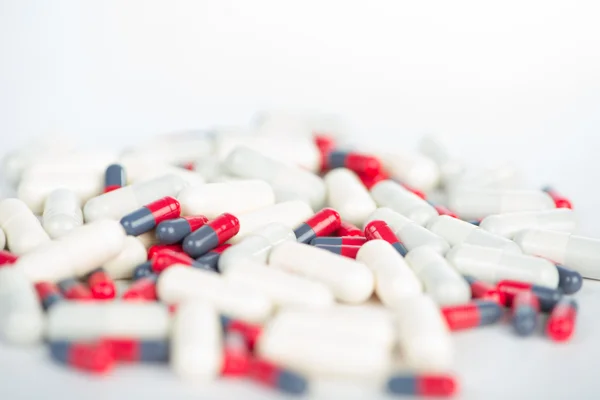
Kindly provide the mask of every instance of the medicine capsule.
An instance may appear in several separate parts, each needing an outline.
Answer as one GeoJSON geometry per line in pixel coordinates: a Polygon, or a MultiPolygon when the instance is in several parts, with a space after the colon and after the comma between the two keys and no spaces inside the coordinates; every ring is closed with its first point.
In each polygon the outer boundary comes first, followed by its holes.
{"type": "Polygon", "coordinates": [[[159,224],[156,229],[156,236],[161,244],[174,244],[179,242],[192,232],[196,230],[209,221],[205,216],[191,216],[189,217],[183,217],[164,221],[159,224]]]}
{"type": "Polygon", "coordinates": [[[314,247],[326,250],[339,255],[353,259],[355,259],[357,253],[361,246],[353,245],[330,245],[318,244],[313,246],[314,247]]]}
{"type": "Polygon", "coordinates": [[[555,289],[558,285],[559,278],[557,270],[554,264],[544,259],[505,251],[493,248],[464,244],[453,247],[446,255],[447,260],[463,275],[468,275],[489,283],[496,283],[502,280],[511,280],[530,283],[555,289]]]}
{"type": "Polygon", "coordinates": [[[224,213],[209,222],[190,234],[184,239],[182,247],[185,252],[192,257],[198,257],[204,254],[227,241],[238,233],[240,229],[240,223],[237,217],[227,213],[224,213]]]}
{"type": "Polygon", "coordinates": [[[112,279],[126,279],[131,278],[136,267],[147,260],[147,255],[146,248],[136,237],[128,236],[124,240],[124,244],[122,249],[117,256],[103,264],[104,269],[112,279]]]}
{"type": "Polygon", "coordinates": [[[457,384],[455,378],[449,375],[399,373],[391,376],[387,381],[387,388],[392,394],[399,395],[404,395],[430,397],[448,397],[454,395],[457,390],[457,384]]]}
{"type": "Polygon", "coordinates": [[[492,300],[502,305],[506,305],[507,301],[504,294],[499,291],[495,286],[467,275],[462,277],[469,283],[471,290],[472,298],[477,299],[488,300],[492,300]]]}
{"type": "Polygon", "coordinates": [[[277,389],[283,392],[296,395],[305,393],[308,389],[308,382],[306,378],[299,374],[283,368],[269,361],[262,359],[252,358],[250,362],[249,370],[248,374],[249,378],[266,386],[277,389]]]}
{"type": "Polygon", "coordinates": [[[168,361],[169,355],[169,342],[163,339],[155,340],[143,340],[127,338],[106,338],[102,340],[109,344],[113,356],[116,361],[123,362],[164,362],[168,361]]]}
{"type": "Polygon", "coordinates": [[[293,240],[297,240],[292,229],[281,223],[271,223],[255,231],[248,235],[241,241],[223,252],[218,261],[218,271],[225,272],[231,267],[241,262],[249,260],[264,263],[266,263],[270,252],[274,247],[286,241],[293,240]]]}
{"type": "Polygon", "coordinates": [[[181,253],[183,253],[182,245],[180,244],[157,244],[159,245],[154,245],[149,248],[147,254],[147,260],[151,260],[156,253],[162,250],[169,250],[181,253]]]}
{"type": "Polygon", "coordinates": [[[493,214],[499,214],[524,211],[541,211],[553,209],[555,208],[554,202],[548,194],[542,191],[532,190],[500,190],[459,189],[450,192],[448,202],[448,207],[455,212],[463,219],[471,220],[481,219],[493,214]]]}
{"type": "Polygon", "coordinates": [[[167,339],[170,332],[170,318],[167,307],[159,303],[137,302],[62,302],[51,308],[48,313],[46,335],[49,341],[60,340],[91,340],[101,338],[113,338],[149,340],[167,339]]]}
{"type": "Polygon", "coordinates": [[[383,240],[374,239],[367,242],[361,247],[356,256],[357,261],[364,263],[373,273],[375,277],[375,292],[382,303],[389,307],[394,308],[401,304],[404,298],[422,293],[422,284],[408,265],[404,259],[391,244],[383,240]]]}
{"type": "Polygon", "coordinates": [[[368,176],[376,176],[382,169],[382,165],[379,159],[372,155],[349,151],[334,150],[328,153],[326,161],[326,168],[331,170],[341,168],[345,168],[356,173],[356,174],[368,176]]]}
{"type": "Polygon", "coordinates": [[[0,250],[0,266],[13,264],[18,260],[18,256],[14,254],[7,251],[0,250]]]}
{"type": "Polygon", "coordinates": [[[161,222],[179,217],[180,213],[180,204],[175,198],[168,196],[157,200],[123,217],[120,221],[125,230],[128,235],[137,236],[153,229],[161,222]]]}
{"type": "Polygon", "coordinates": [[[446,240],[440,236],[417,224],[408,218],[386,207],[381,207],[367,218],[367,222],[378,220],[386,222],[408,251],[424,245],[432,247],[441,254],[445,254],[449,250],[450,246],[446,240]]]}
{"type": "Polygon", "coordinates": [[[554,209],[543,211],[533,211],[517,212],[495,215],[491,215],[483,219],[480,224],[480,228],[495,234],[511,239],[520,231],[528,229],[544,229],[567,232],[574,232],[577,226],[575,213],[569,209],[554,209]]]}
{"type": "Polygon", "coordinates": [[[216,272],[220,272],[218,266],[219,261],[221,256],[223,252],[231,246],[231,244],[225,243],[211,250],[205,254],[197,258],[196,257],[196,261],[204,265],[206,269],[212,270],[216,272]]]}
{"type": "Polygon", "coordinates": [[[369,192],[353,172],[344,168],[336,168],[325,175],[324,179],[327,189],[327,194],[328,204],[333,208],[338,211],[341,218],[351,223],[362,225],[366,219],[377,207],[370,195],[369,192]]]}
{"type": "Polygon", "coordinates": [[[559,342],[566,341],[570,339],[574,331],[578,308],[576,301],[566,297],[560,300],[550,314],[547,322],[546,333],[552,340],[559,342]]]}
{"type": "Polygon", "coordinates": [[[414,152],[395,151],[392,153],[381,154],[380,157],[386,170],[390,173],[391,177],[419,190],[424,191],[428,191],[433,189],[439,184],[440,175],[438,167],[434,161],[424,155],[414,152]]]}
{"type": "Polygon", "coordinates": [[[109,276],[104,268],[97,268],[89,273],[87,276],[86,281],[90,289],[93,298],[99,300],[114,299],[116,292],[115,283],[110,276],[109,276]]]}
{"type": "Polygon", "coordinates": [[[107,193],[123,187],[127,185],[127,181],[126,177],[125,170],[122,165],[118,164],[112,164],[107,167],[105,172],[104,187],[104,193],[107,193]]]}
{"type": "Polygon", "coordinates": [[[82,283],[72,278],[68,278],[58,282],[57,285],[59,289],[62,294],[66,299],[75,300],[92,300],[93,296],[89,288],[82,283]]]}
{"type": "Polygon", "coordinates": [[[247,375],[249,368],[250,360],[252,356],[249,351],[244,337],[242,334],[234,331],[224,331],[223,346],[223,360],[220,375],[223,376],[234,376],[247,375]]]}
{"type": "Polygon", "coordinates": [[[125,292],[122,297],[125,300],[132,300],[153,301],[157,301],[156,284],[159,275],[151,274],[140,278],[133,282],[125,292]]]}
{"type": "Polygon", "coordinates": [[[265,156],[258,152],[247,147],[239,146],[232,151],[224,161],[224,165],[231,174],[244,178],[264,180],[272,186],[277,202],[289,200],[302,200],[308,203],[312,208],[319,209],[324,205],[326,193],[325,186],[322,179],[308,171],[292,166],[287,165],[281,162],[265,156]]]}
{"type": "Polygon", "coordinates": [[[174,265],[182,265],[190,267],[199,268],[203,269],[204,265],[196,261],[190,257],[183,253],[180,253],[169,250],[161,250],[155,254],[151,260],[152,271],[157,274],[159,274],[168,268],[174,265]]]}
{"type": "Polygon", "coordinates": [[[600,279],[600,239],[579,236],[564,232],[535,229],[521,231],[514,237],[514,241],[521,247],[524,253],[548,259],[572,269],[578,272],[585,278],[600,279]]]}
{"type": "Polygon", "coordinates": [[[275,204],[275,195],[270,185],[264,181],[258,180],[244,180],[224,183],[211,183],[203,185],[191,186],[181,191],[178,197],[182,207],[182,215],[186,216],[203,215],[212,219],[223,213],[228,212],[234,214],[242,214],[269,206],[275,204]]]}
{"type": "Polygon", "coordinates": [[[546,312],[552,310],[562,297],[562,291],[532,284],[507,280],[498,282],[497,287],[498,291],[503,294],[506,301],[505,305],[510,306],[513,302],[516,295],[522,291],[531,291],[537,297],[540,310],[546,312]]]}
{"type": "Polygon", "coordinates": [[[438,215],[437,211],[429,203],[407,190],[397,183],[390,180],[386,180],[378,183],[370,189],[371,195],[378,205],[382,207],[388,207],[397,212],[412,220],[416,223],[423,226],[432,218],[438,215]]]}
{"type": "Polygon", "coordinates": [[[369,240],[381,239],[391,244],[396,250],[400,255],[404,256],[407,254],[407,250],[404,245],[400,242],[390,227],[384,221],[376,220],[368,223],[365,227],[365,237],[369,240]]]}
{"type": "Polygon", "coordinates": [[[135,267],[133,274],[133,278],[132,276],[133,281],[136,281],[143,278],[153,274],[152,263],[151,261],[147,261],[135,267]]]}
{"type": "Polygon", "coordinates": [[[363,264],[351,259],[339,256],[330,252],[301,243],[286,241],[272,250],[269,257],[269,264],[273,267],[292,272],[323,283],[328,286],[338,300],[350,303],[361,303],[371,296],[374,288],[374,278],[372,272],[363,264]]]}
{"type": "Polygon", "coordinates": [[[335,233],[335,236],[338,236],[342,237],[347,236],[363,236],[362,230],[350,223],[346,221],[341,221],[340,227],[338,229],[335,233]]]}
{"type": "Polygon", "coordinates": [[[113,368],[114,364],[114,359],[111,345],[105,341],[89,342],[82,342],[63,340],[58,340],[49,342],[50,353],[53,360],[58,362],[84,371],[101,374],[107,372],[113,368]]]}
{"type": "Polygon", "coordinates": [[[50,193],[45,202],[43,216],[43,227],[51,238],[57,238],[62,236],[77,227],[83,225],[83,217],[81,209],[80,200],[75,193],[67,189],[60,188],[50,193]]]}
{"type": "Polygon", "coordinates": [[[558,287],[566,294],[572,294],[577,292],[581,289],[583,282],[581,274],[576,271],[571,270],[561,265],[556,265],[557,270],[559,274],[559,282],[558,287]]]}
{"type": "Polygon", "coordinates": [[[237,319],[230,318],[221,314],[220,318],[222,327],[224,332],[234,332],[239,334],[243,336],[249,349],[252,350],[254,349],[255,345],[262,333],[262,326],[257,324],[253,324],[237,319]]]}
{"type": "Polygon", "coordinates": [[[308,243],[316,237],[322,236],[326,236],[333,233],[339,228],[341,221],[339,213],[335,210],[331,208],[324,208],[315,214],[305,222],[295,229],[294,233],[299,243],[308,243]]]}
{"type": "Polygon", "coordinates": [[[9,198],[4,200],[0,201],[0,227],[4,232],[6,236],[8,248],[11,252],[17,255],[21,255],[31,251],[41,245],[50,241],[49,237],[36,217],[24,203],[19,199],[9,198]]]}
{"type": "Polygon", "coordinates": [[[52,306],[57,303],[64,300],[64,299],[57,285],[51,282],[37,282],[34,286],[44,310],[48,310],[52,306]]]}
{"type": "Polygon", "coordinates": [[[448,216],[439,216],[431,219],[427,226],[430,231],[442,237],[452,246],[460,244],[469,244],[496,248],[507,251],[517,253],[521,253],[520,247],[510,240],[504,237],[495,235],[491,233],[481,229],[474,225],[456,218],[448,216]]]}
{"type": "Polygon", "coordinates": [[[491,300],[476,300],[466,304],[442,307],[441,311],[451,331],[473,328],[480,326],[490,325],[498,321],[503,316],[503,311],[498,302],[491,300]]]}
{"type": "Polygon", "coordinates": [[[366,237],[362,236],[342,236],[340,237],[318,237],[313,239],[310,244],[314,246],[319,245],[334,245],[338,246],[345,245],[356,246],[360,246],[366,243],[367,241],[366,237]]]}
{"type": "Polygon", "coordinates": [[[406,256],[405,260],[423,284],[425,292],[431,296],[439,305],[444,306],[462,304],[466,303],[471,299],[470,285],[450,265],[443,256],[430,247],[423,246],[410,251],[406,256]]]}
{"type": "Polygon", "coordinates": [[[563,208],[572,209],[572,203],[565,197],[561,195],[553,188],[549,186],[542,187],[542,191],[546,192],[551,197],[555,204],[556,208],[563,208]]]}
{"type": "Polygon", "coordinates": [[[537,325],[537,315],[539,311],[539,304],[537,296],[532,291],[521,291],[515,295],[512,304],[512,325],[518,335],[523,336],[527,336],[533,333],[537,325]]]}
{"type": "Polygon", "coordinates": [[[160,177],[126,186],[90,199],[85,205],[83,210],[86,223],[101,219],[110,219],[119,220],[128,214],[142,207],[166,196],[176,196],[187,185],[182,178],[171,174],[167,174],[160,177]]]}

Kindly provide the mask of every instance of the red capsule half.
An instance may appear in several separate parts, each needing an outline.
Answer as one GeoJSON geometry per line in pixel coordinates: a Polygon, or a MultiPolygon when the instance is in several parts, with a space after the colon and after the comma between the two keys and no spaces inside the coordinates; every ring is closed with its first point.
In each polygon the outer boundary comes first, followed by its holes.
{"type": "Polygon", "coordinates": [[[449,328],[453,331],[472,328],[480,326],[490,325],[498,321],[503,316],[503,311],[501,307],[496,301],[490,300],[475,300],[467,304],[455,306],[450,306],[442,307],[441,311],[447,323],[449,328]]]}
{"type": "Polygon", "coordinates": [[[379,239],[384,240],[391,244],[403,257],[407,254],[407,250],[404,246],[399,240],[391,228],[386,222],[380,220],[372,221],[366,225],[364,230],[365,236],[368,240],[372,240],[379,239]]]}
{"type": "Polygon", "coordinates": [[[86,280],[92,294],[93,298],[100,300],[112,299],[115,298],[116,292],[115,283],[114,281],[103,268],[97,268],[97,269],[89,273],[86,280]]]}
{"type": "Polygon", "coordinates": [[[571,338],[574,332],[578,308],[576,301],[569,298],[562,298],[556,305],[550,314],[547,322],[546,331],[547,335],[554,341],[560,342],[567,341],[571,338]]]}
{"type": "Polygon", "coordinates": [[[341,219],[339,213],[335,210],[331,208],[324,208],[316,213],[309,219],[294,230],[298,242],[305,243],[310,243],[315,237],[327,236],[338,230],[341,224],[341,219]]]}
{"type": "Polygon", "coordinates": [[[56,284],[65,298],[72,300],[90,300],[94,299],[92,294],[88,287],[87,287],[82,283],[72,278],[70,278],[61,281],[56,284]]]}
{"type": "Polygon", "coordinates": [[[341,221],[339,229],[334,233],[334,236],[342,237],[353,236],[363,236],[363,234],[362,230],[350,223],[345,221],[341,221]]]}

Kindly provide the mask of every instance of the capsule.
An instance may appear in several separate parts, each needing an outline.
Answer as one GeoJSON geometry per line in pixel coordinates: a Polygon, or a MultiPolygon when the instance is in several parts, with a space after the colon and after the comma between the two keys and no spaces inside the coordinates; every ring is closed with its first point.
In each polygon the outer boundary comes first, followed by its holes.
{"type": "Polygon", "coordinates": [[[554,202],[548,194],[542,191],[532,190],[500,190],[458,189],[449,193],[448,204],[449,208],[458,214],[461,218],[470,220],[481,219],[493,214],[499,214],[524,211],[541,211],[553,209],[555,208],[554,202]]]}
{"type": "Polygon", "coordinates": [[[315,214],[305,222],[295,229],[294,233],[299,243],[308,243],[316,237],[327,236],[336,231],[339,227],[341,222],[340,215],[337,211],[331,208],[324,208],[315,214]]]}
{"type": "Polygon", "coordinates": [[[539,311],[539,304],[537,296],[531,291],[519,291],[514,297],[512,304],[512,325],[518,335],[523,336],[528,336],[533,333],[537,325],[537,315],[539,311]]]}
{"type": "Polygon", "coordinates": [[[340,246],[344,245],[348,246],[361,246],[367,242],[366,237],[362,236],[343,236],[339,237],[318,237],[313,240],[309,243],[314,246],[321,245],[333,245],[340,246]]]}
{"type": "Polygon", "coordinates": [[[51,282],[37,282],[34,286],[44,310],[48,310],[50,307],[64,299],[57,285],[51,282]]]}
{"type": "Polygon", "coordinates": [[[36,217],[26,205],[19,199],[9,198],[4,200],[0,201],[0,228],[5,232],[8,248],[11,252],[17,255],[21,255],[30,252],[39,246],[50,241],[49,237],[36,217]]]}
{"type": "Polygon", "coordinates": [[[519,233],[515,236],[514,240],[522,249],[524,253],[548,259],[572,269],[578,272],[585,278],[600,279],[600,239],[579,236],[564,232],[551,231],[547,230],[532,229],[523,231],[519,233]]]}
{"type": "Polygon", "coordinates": [[[247,346],[245,338],[241,333],[233,331],[227,331],[224,333],[223,344],[223,360],[220,375],[223,376],[236,376],[247,375],[249,368],[250,360],[252,356],[247,346]]]}
{"type": "Polygon", "coordinates": [[[341,218],[351,223],[362,225],[366,219],[377,207],[370,195],[368,191],[353,172],[344,168],[338,168],[331,171],[325,175],[324,179],[327,189],[327,194],[328,204],[333,208],[338,211],[341,218]]]}
{"type": "Polygon", "coordinates": [[[150,247],[147,252],[147,259],[149,260],[153,258],[154,254],[162,250],[169,250],[181,253],[183,253],[182,245],[180,244],[168,244],[170,245],[162,244],[158,244],[150,247]]]}
{"type": "Polygon", "coordinates": [[[583,282],[581,274],[576,271],[571,270],[561,265],[556,265],[557,270],[559,274],[559,287],[563,292],[565,294],[573,294],[577,292],[581,289],[583,282]]]}
{"type": "Polygon", "coordinates": [[[103,264],[104,269],[112,279],[126,279],[131,278],[136,267],[147,260],[147,255],[146,248],[136,237],[128,236],[124,240],[124,244],[122,249],[117,256],[103,264]]]}
{"type": "Polygon", "coordinates": [[[438,215],[437,211],[427,202],[409,191],[397,183],[390,180],[385,180],[372,187],[370,191],[371,195],[378,205],[382,207],[388,207],[397,212],[412,220],[416,223],[423,226],[432,218],[438,215]]]}
{"type": "Polygon", "coordinates": [[[568,341],[572,336],[574,331],[578,308],[578,306],[575,300],[566,297],[560,300],[549,315],[546,327],[546,334],[554,341],[559,342],[568,341]]]}
{"type": "Polygon", "coordinates": [[[0,266],[13,264],[18,260],[18,256],[14,254],[7,251],[0,250],[0,266]]]}
{"type": "Polygon", "coordinates": [[[102,340],[109,345],[113,356],[116,361],[123,362],[164,362],[168,361],[169,355],[169,345],[168,341],[164,339],[152,340],[141,340],[133,338],[106,338],[102,340]]]}
{"type": "Polygon", "coordinates": [[[469,283],[471,289],[472,299],[491,300],[495,301],[499,304],[504,305],[508,304],[504,294],[499,291],[496,286],[487,283],[467,275],[462,277],[469,283]]]}
{"type": "Polygon", "coordinates": [[[375,277],[375,291],[378,297],[386,306],[394,308],[402,304],[403,299],[421,293],[422,291],[422,284],[403,258],[392,245],[383,240],[374,239],[367,242],[361,247],[356,256],[357,261],[364,263],[373,273],[375,277]]]}
{"type": "Polygon", "coordinates": [[[122,298],[125,300],[132,300],[153,301],[157,301],[156,284],[159,275],[151,274],[140,278],[131,284],[127,290],[123,294],[122,298]]]}
{"type": "Polygon", "coordinates": [[[466,304],[442,307],[441,311],[451,331],[455,331],[464,329],[468,329],[480,326],[490,325],[498,321],[503,316],[503,311],[501,307],[496,301],[490,300],[476,300],[466,304]]]}
{"type": "Polygon", "coordinates": [[[107,341],[86,342],[82,342],[63,340],[57,340],[49,342],[50,353],[53,360],[66,365],[88,372],[101,374],[107,372],[113,368],[115,360],[113,354],[111,345],[107,341]]]}
{"type": "Polygon", "coordinates": [[[400,255],[404,256],[407,254],[407,250],[405,246],[400,242],[392,230],[384,221],[376,220],[368,223],[365,227],[365,237],[369,240],[381,239],[391,244],[396,250],[400,255]]]}
{"type": "Polygon", "coordinates": [[[300,243],[287,241],[272,250],[269,257],[269,264],[273,267],[296,273],[306,277],[323,283],[328,286],[338,300],[350,303],[361,303],[370,297],[374,288],[374,278],[372,272],[363,264],[351,259],[339,256],[330,252],[300,243]]]}
{"type": "Polygon", "coordinates": [[[425,292],[431,296],[440,306],[445,306],[463,304],[468,302],[471,298],[470,285],[450,265],[443,256],[430,247],[423,246],[410,251],[407,255],[406,261],[413,271],[423,284],[425,292]]]}
{"type": "Polygon", "coordinates": [[[223,213],[228,212],[234,214],[242,214],[275,204],[275,195],[270,185],[264,181],[258,180],[244,180],[239,181],[191,186],[183,190],[178,197],[182,207],[182,215],[186,216],[203,215],[212,219],[223,213]]]}
{"type": "Polygon", "coordinates": [[[115,283],[107,273],[104,268],[97,268],[91,272],[87,275],[86,282],[88,286],[94,299],[102,300],[111,299],[115,298],[116,290],[115,283]]]}
{"type": "Polygon", "coordinates": [[[248,374],[249,378],[268,387],[274,388],[286,393],[297,395],[304,394],[308,389],[308,382],[306,378],[299,374],[283,368],[273,363],[263,359],[253,358],[250,362],[249,370],[248,374]]]}
{"type": "Polygon", "coordinates": [[[83,210],[86,223],[101,219],[110,219],[119,220],[128,214],[141,208],[142,207],[166,196],[176,196],[187,185],[182,178],[171,174],[167,174],[160,177],[126,186],[90,199],[85,205],[83,210]]]}
{"type": "Polygon", "coordinates": [[[94,298],[89,288],[82,283],[72,278],[68,278],[57,283],[58,288],[62,294],[66,299],[75,300],[91,300],[94,298]]]}
{"type": "Polygon", "coordinates": [[[195,259],[196,261],[204,265],[205,265],[205,269],[213,270],[214,271],[219,272],[218,264],[221,256],[223,252],[231,246],[231,244],[225,243],[213,249],[201,256],[195,259]]]}
{"type": "Polygon", "coordinates": [[[222,327],[224,332],[235,332],[243,336],[249,349],[253,350],[258,340],[261,335],[263,330],[261,325],[249,323],[238,319],[234,319],[223,315],[221,315],[220,318],[222,327]]]}
{"type": "Polygon", "coordinates": [[[159,274],[168,268],[174,265],[182,265],[190,267],[199,268],[204,269],[204,265],[196,261],[190,257],[185,254],[176,252],[169,250],[161,250],[155,254],[151,260],[151,265],[153,273],[159,274]]]}
{"type": "Polygon", "coordinates": [[[159,224],[156,229],[156,236],[160,243],[168,245],[177,243],[184,239],[188,235],[196,230],[208,222],[208,218],[204,216],[191,216],[189,217],[183,217],[164,221],[159,224]]]}
{"type": "Polygon", "coordinates": [[[175,198],[167,196],[151,203],[123,217],[120,221],[125,230],[128,235],[137,236],[153,229],[161,222],[179,217],[180,213],[180,204],[175,198]]]}
{"type": "Polygon", "coordinates": [[[573,233],[577,226],[576,215],[571,209],[555,209],[543,211],[533,211],[517,212],[495,215],[491,215],[483,219],[479,226],[483,229],[492,233],[512,239],[514,235],[523,230],[530,229],[545,229],[573,233]]]}
{"type": "Polygon", "coordinates": [[[353,245],[328,245],[318,244],[314,246],[314,247],[326,250],[339,255],[353,259],[355,259],[358,251],[361,246],[353,245]]]}
{"type": "Polygon", "coordinates": [[[388,171],[392,178],[396,179],[410,186],[422,191],[428,191],[434,189],[438,184],[440,179],[440,175],[438,167],[434,161],[427,157],[416,152],[395,151],[392,153],[388,152],[384,154],[380,154],[380,157],[383,162],[384,168],[388,171]]]}
{"type": "Polygon", "coordinates": [[[83,217],[81,209],[80,200],[74,192],[64,188],[60,188],[50,193],[44,204],[43,221],[43,226],[50,237],[54,239],[62,236],[79,226],[83,225],[83,217]]]}
{"type": "Polygon", "coordinates": [[[542,191],[546,192],[551,197],[555,204],[556,208],[562,208],[573,209],[572,204],[570,200],[565,197],[561,195],[553,188],[549,186],[542,187],[542,191]]]}
{"type": "Polygon", "coordinates": [[[198,257],[204,254],[227,241],[238,233],[240,229],[240,223],[237,217],[227,213],[224,213],[209,222],[190,234],[184,239],[182,247],[185,252],[192,257],[198,257]]]}
{"type": "Polygon", "coordinates": [[[247,147],[241,146],[234,149],[225,159],[224,164],[230,173],[243,178],[264,180],[272,186],[277,202],[292,200],[302,200],[308,203],[312,208],[319,209],[324,205],[326,193],[325,186],[321,178],[307,171],[294,166],[290,166],[265,156],[258,152],[247,147]]]}
{"type": "Polygon", "coordinates": [[[562,291],[532,284],[507,280],[502,281],[498,282],[497,287],[498,291],[503,294],[506,301],[505,305],[510,306],[513,302],[516,295],[522,291],[532,291],[538,300],[540,311],[547,312],[552,310],[562,297],[562,291]]]}
{"type": "Polygon", "coordinates": [[[135,267],[132,278],[134,282],[145,277],[149,276],[153,274],[152,263],[151,261],[147,261],[135,267]]]}
{"type": "Polygon", "coordinates": [[[104,193],[107,193],[123,187],[127,185],[127,181],[126,177],[125,170],[122,165],[118,164],[111,164],[106,168],[104,182],[104,193]]]}
{"type": "Polygon", "coordinates": [[[408,251],[421,246],[426,245],[435,249],[441,254],[445,254],[449,250],[450,246],[446,240],[440,236],[417,224],[408,218],[386,207],[381,207],[367,218],[367,223],[376,220],[380,220],[386,222],[390,227],[396,236],[408,251]]]}
{"type": "Polygon", "coordinates": [[[363,236],[362,230],[350,223],[346,221],[341,221],[340,227],[338,229],[335,233],[335,236],[343,237],[346,236],[363,236]]]}
{"type": "Polygon", "coordinates": [[[343,151],[335,150],[328,153],[326,163],[326,168],[331,170],[341,168],[347,169],[359,175],[370,176],[375,176],[383,169],[380,161],[376,156],[350,151],[343,151]]]}
{"type": "Polygon", "coordinates": [[[389,392],[395,395],[404,395],[430,397],[450,397],[456,393],[458,385],[454,377],[448,375],[426,374],[401,373],[392,375],[387,381],[386,385],[389,392]]]}
{"type": "Polygon", "coordinates": [[[521,253],[520,247],[510,240],[504,237],[495,235],[467,222],[448,216],[438,216],[430,220],[427,227],[430,231],[442,237],[452,246],[460,244],[469,244],[496,248],[510,252],[521,253]]]}
{"type": "Polygon", "coordinates": [[[231,267],[241,262],[249,260],[258,262],[265,263],[272,248],[286,241],[293,240],[297,240],[292,229],[280,223],[271,223],[253,232],[247,236],[241,241],[223,252],[218,261],[218,271],[225,272],[231,267]]]}
{"type": "Polygon", "coordinates": [[[494,284],[502,280],[509,280],[525,282],[555,289],[558,285],[559,278],[557,270],[553,263],[541,258],[508,252],[498,249],[473,245],[464,244],[453,247],[446,255],[447,260],[463,275],[468,275],[483,281],[494,284]]]}

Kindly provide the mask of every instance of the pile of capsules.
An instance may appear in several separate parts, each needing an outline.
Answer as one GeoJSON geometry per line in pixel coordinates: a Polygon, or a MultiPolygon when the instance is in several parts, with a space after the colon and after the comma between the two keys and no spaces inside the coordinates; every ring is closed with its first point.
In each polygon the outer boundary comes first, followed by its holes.
{"type": "Polygon", "coordinates": [[[523,190],[518,171],[508,168],[468,169],[435,138],[425,137],[415,152],[355,146],[333,127],[318,119],[273,113],[265,116],[249,128],[161,135],[145,145],[118,154],[75,150],[59,140],[40,141],[4,157],[2,176],[16,188],[16,197],[0,201],[0,248],[9,250],[0,252],[0,338],[7,343],[23,345],[46,342],[53,360],[80,370],[102,374],[121,362],[164,362],[185,380],[207,381],[220,377],[243,377],[294,395],[309,392],[313,380],[325,377],[375,380],[388,392],[401,395],[450,396],[459,389],[453,372],[452,332],[510,320],[518,337],[543,331],[551,341],[567,341],[573,334],[578,304],[569,296],[581,289],[582,277],[600,279],[600,240],[572,235],[577,223],[569,201],[550,188],[523,190]]]}

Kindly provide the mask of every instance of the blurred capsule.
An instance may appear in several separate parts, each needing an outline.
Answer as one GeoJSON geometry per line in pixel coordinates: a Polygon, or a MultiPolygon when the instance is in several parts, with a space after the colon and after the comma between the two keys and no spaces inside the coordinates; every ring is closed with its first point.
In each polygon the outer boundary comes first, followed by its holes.
{"type": "Polygon", "coordinates": [[[276,365],[266,360],[256,358],[251,360],[249,370],[249,376],[252,380],[260,383],[272,388],[278,389],[283,392],[290,394],[304,394],[308,389],[308,382],[306,378],[296,373],[276,365]]]}
{"type": "Polygon", "coordinates": [[[57,285],[51,282],[42,281],[44,282],[37,282],[34,286],[44,310],[48,310],[50,307],[64,299],[57,285]]]}
{"type": "Polygon", "coordinates": [[[569,200],[565,197],[559,194],[556,190],[549,186],[542,187],[542,191],[546,192],[551,197],[555,204],[556,208],[565,208],[572,209],[573,207],[571,201],[569,200]]]}
{"type": "Polygon", "coordinates": [[[457,389],[457,384],[454,377],[447,375],[425,374],[405,373],[395,374],[388,379],[387,384],[388,389],[392,394],[429,397],[448,397],[454,395],[457,389]]]}
{"type": "Polygon", "coordinates": [[[104,341],[92,342],[60,341],[50,341],[49,346],[52,359],[60,363],[68,365],[81,370],[93,373],[104,373],[110,370],[114,365],[114,358],[110,344],[104,341]]]}
{"type": "Polygon", "coordinates": [[[547,321],[546,332],[551,339],[558,342],[566,341],[570,339],[574,331],[578,308],[576,301],[573,299],[567,298],[563,298],[555,307],[552,311],[547,321]]]}
{"type": "Polygon", "coordinates": [[[112,164],[107,167],[105,172],[104,189],[104,193],[107,193],[125,186],[127,185],[125,170],[122,165],[118,164],[112,164]]]}
{"type": "Polygon", "coordinates": [[[122,296],[124,300],[157,301],[156,284],[158,275],[154,274],[149,275],[141,278],[132,283],[122,296]]]}
{"type": "Polygon", "coordinates": [[[512,324],[517,334],[521,336],[528,336],[533,333],[537,325],[537,315],[539,311],[539,303],[538,299],[532,291],[520,291],[515,296],[512,303],[512,324]]]}
{"type": "Polygon", "coordinates": [[[496,322],[502,317],[503,311],[501,307],[496,301],[490,300],[475,300],[467,304],[442,307],[441,311],[446,320],[451,331],[473,328],[480,326],[490,325],[496,322]]]}
{"type": "Polygon", "coordinates": [[[167,220],[160,223],[156,228],[156,236],[161,244],[174,244],[179,242],[188,235],[196,230],[208,222],[208,218],[201,216],[190,216],[167,220]]]}
{"type": "Polygon", "coordinates": [[[110,299],[114,299],[116,291],[115,287],[115,283],[106,272],[103,268],[97,268],[88,274],[86,281],[91,291],[93,298],[101,300],[110,299]]]}
{"type": "Polygon", "coordinates": [[[497,283],[497,290],[502,293],[506,300],[506,305],[509,306],[513,303],[516,295],[524,291],[531,291],[536,297],[538,301],[540,310],[546,312],[552,310],[557,303],[562,297],[562,291],[528,283],[508,280],[504,280],[497,283]]]}
{"type": "Polygon", "coordinates": [[[90,290],[82,283],[72,278],[68,278],[56,283],[63,295],[66,299],[75,300],[92,300],[93,296],[90,290]]]}

